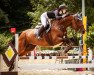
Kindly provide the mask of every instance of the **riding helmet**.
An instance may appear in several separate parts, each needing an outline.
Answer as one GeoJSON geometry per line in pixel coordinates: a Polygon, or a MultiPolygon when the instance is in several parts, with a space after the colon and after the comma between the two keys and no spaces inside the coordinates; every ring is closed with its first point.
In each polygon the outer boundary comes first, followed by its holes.
{"type": "Polygon", "coordinates": [[[64,4],[63,4],[59,6],[59,10],[63,9],[67,9],[67,6],[64,4]]]}

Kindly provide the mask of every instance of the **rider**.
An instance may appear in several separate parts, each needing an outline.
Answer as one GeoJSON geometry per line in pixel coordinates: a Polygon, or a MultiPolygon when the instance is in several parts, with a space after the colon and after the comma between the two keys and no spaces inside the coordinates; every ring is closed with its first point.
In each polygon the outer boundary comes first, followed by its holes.
{"type": "Polygon", "coordinates": [[[42,38],[40,37],[41,33],[45,31],[47,26],[48,26],[48,19],[54,19],[52,18],[59,19],[64,18],[66,15],[67,8],[65,4],[62,5],[61,5],[56,9],[51,11],[45,12],[42,14],[40,18],[41,18],[41,22],[42,24],[38,32],[37,37],[38,39],[42,38]]]}

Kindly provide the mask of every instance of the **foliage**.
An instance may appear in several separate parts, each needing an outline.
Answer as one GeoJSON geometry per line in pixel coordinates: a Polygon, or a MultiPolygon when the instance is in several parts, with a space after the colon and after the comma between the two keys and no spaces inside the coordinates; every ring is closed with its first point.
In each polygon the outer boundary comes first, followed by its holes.
{"type": "Polygon", "coordinates": [[[29,0],[0,0],[0,9],[1,9],[5,12],[5,16],[7,13],[7,17],[8,17],[10,22],[9,23],[5,23],[1,18],[0,22],[1,26],[0,24],[0,28],[4,28],[3,29],[5,28],[6,30],[10,28],[11,27],[16,27],[17,29],[21,28],[19,29],[24,28],[26,29],[27,27],[31,27],[31,23],[32,19],[31,20],[27,14],[27,12],[31,11],[32,9],[32,5],[31,5],[29,0]]]}
{"type": "Polygon", "coordinates": [[[92,26],[89,27],[89,32],[87,33],[87,37],[86,42],[87,46],[93,49],[94,47],[94,24],[93,22],[92,26]]]}
{"type": "Polygon", "coordinates": [[[88,0],[90,1],[86,0],[85,0],[86,4],[86,15],[88,19],[87,22],[88,22],[88,26],[91,26],[94,22],[94,17],[93,19],[94,15],[94,0],[88,0]]]}
{"type": "MultiPolygon", "coordinates": [[[[40,20],[40,17],[42,13],[47,11],[55,9],[60,5],[64,3],[67,5],[68,9],[68,11],[75,13],[77,12],[81,12],[82,10],[82,0],[62,0],[64,1],[60,0],[0,0],[0,9],[4,11],[8,18],[9,18],[10,24],[7,25],[3,20],[0,20],[1,25],[0,26],[3,26],[8,28],[13,27],[17,27],[19,29],[23,29],[29,27],[29,28],[33,25],[34,28],[40,20]]],[[[85,0],[85,4],[89,6],[86,6],[86,15],[88,18],[88,25],[91,25],[93,23],[94,19],[93,17],[92,19],[94,12],[94,1],[92,0],[85,0]]]]}
{"type": "Polygon", "coordinates": [[[76,44],[74,45],[79,45],[80,35],[81,34],[74,31],[76,30],[74,30],[70,27],[68,27],[67,30],[67,34],[68,38],[73,39],[76,41],[72,41],[76,44]]]}
{"type": "Polygon", "coordinates": [[[61,48],[62,47],[58,47],[52,48],[54,47],[48,47],[38,46],[37,49],[40,50],[60,50],[61,48]]]}
{"type": "Polygon", "coordinates": [[[56,50],[61,50],[61,47],[57,47],[53,49],[55,50],[58,51],[56,50]]]}
{"type": "MultiPolygon", "coordinates": [[[[60,5],[64,3],[67,5],[68,9],[68,11],[73,12],[71,13],[81,12],[82,10],[82,0],[62,0],[64,1],[60,0],[53,0],[55,1],[51,0],[31,0],[31,4],[33,5],[33,11],[30,12],[32,12],[33,22],[32,20],[33,25],[37,25],[37,24],[40,20],[40,15],[44,12],[55,9],[56,8],[60,5]]],[[[90,18],[93,17],[94,11],[94,1],[93,0],[87,1],[89,0],[85,0],[85,4],[89,6],[86,6],[86,15],[89,19],[88,22],[90,26],[92,24],[94,19],[90,18]]]]}
{"type": "Polygon", "coordinates": [[[40,23],[40,17],[42,13],[50,10],[56,9],[59,5],[63,3],[61,0],[60,1],[54,0],[55,1],[51,0],[31,0],[31,4],[33,5],[33,12],[32,12],[28,15],[33,17],[32,24],[33,22],[33,27],[35,27],[38,23],[39,21],[40,23]]]}
{"type": "Polygon", "coordinates": [[[5,13],[1,8],[0,10],[0,20],[1,18],[0,22],[5,22],[6,24],[10,22],[9,21],[7,14],[5,14],[5,13]]]}
{"type": "Polygon", "coordinates": [[[8,34],[8,35],[5,33],[1,34],[0,32],[0,53],[4,53],[6,51],[7,47],[8,44],[11,39],[11,35],[8,34]]]}
{"type": "Polygon", "coordinates": [[[53,48],[51,47],[45,47],[41,46],[40,45],[39,50],[53,50],[53,48]]]}
{"type": "Polygon", "coordinates": [[[31,14],[29,16],[32,16],[33,17],[32,23],[33,23],[33,26],[36,26],[40,20],[40,17],[42,13],[50,10],[50,11],[53,10],[59,7],[59,5],[64,4],[65,3],[67,6],[70,12],[74,12],[74,13],[79,11],[80,12],[81,11],[81,4],[79,4],[81,1],[78,0],[76,3],[75,1],[63,0],[63,1],[62,0],[55,0],[53,1],[53,0],[31,0],[31,3],[33,5],[33,10],[35,11],[31,12],[31,14]],[[74,2],[74,3],[73,2],[74,2]],[[78,2],[78,3],[77,2],[78,2]]]}

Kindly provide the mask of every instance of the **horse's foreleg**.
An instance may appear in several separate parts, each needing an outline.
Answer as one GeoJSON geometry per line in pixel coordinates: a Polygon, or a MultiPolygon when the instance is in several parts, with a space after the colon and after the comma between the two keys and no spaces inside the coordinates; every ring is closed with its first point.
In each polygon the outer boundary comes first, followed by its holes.
{"type": "Polygon", "coordinates": [[[19,56],[22,56],[27,54],[28,52],[24,50],[23,49],[20,53],[19,51],[19,56]]]}
{"type": "Polygon", "coordinates": [[[62,55],[66,55],[66,54],[71,48],[72,50],[72,46],[75,44],[68,38],[63,38],[63,41],[68,45],[64,50],[63,52],[62,50],[62,55]]]}
{"type": "Polygon", "coordinates": [[[64,56],[66,55],[68,51],[73,47],[69,45],[70,46],[68,46],[62,51],[61,55],[64,56]]]}
{"type": "Polygon", "coordinates": [[[72,50],[72,46],[70,45],[68,46],[64,49],[64,53],[66,54],[71,48],[72,50]]]}

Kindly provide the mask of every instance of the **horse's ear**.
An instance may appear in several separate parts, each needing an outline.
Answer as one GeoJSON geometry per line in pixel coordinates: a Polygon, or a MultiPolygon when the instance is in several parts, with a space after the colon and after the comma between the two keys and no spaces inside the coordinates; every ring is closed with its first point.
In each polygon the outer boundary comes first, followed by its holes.
{"type": "Polygon", "coordinates": [[[82,11],[81,13],[78,12],[72,16],[75,17],[76,17],[80,20],[82,20],[82,11]]]}

